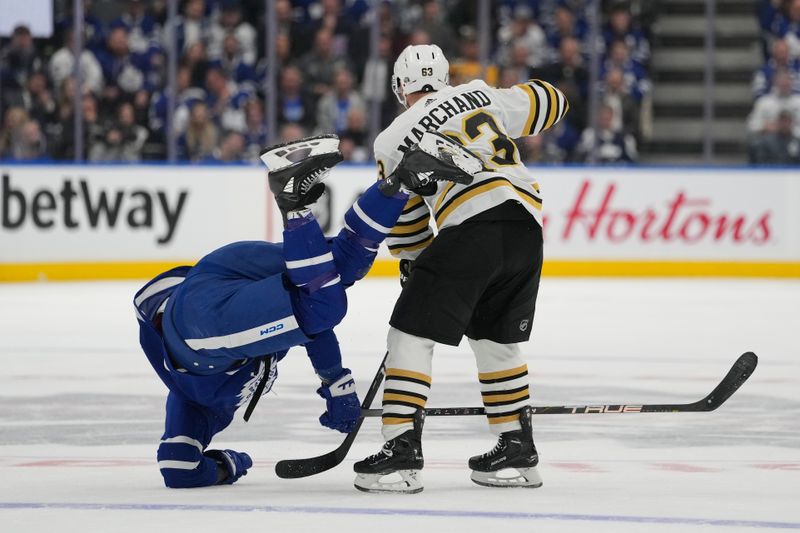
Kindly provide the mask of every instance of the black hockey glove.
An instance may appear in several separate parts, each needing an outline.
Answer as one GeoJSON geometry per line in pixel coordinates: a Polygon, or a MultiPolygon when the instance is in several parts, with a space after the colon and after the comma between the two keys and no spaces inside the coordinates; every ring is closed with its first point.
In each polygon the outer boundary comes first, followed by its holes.
{"type": "Polygon", "coordinates": [[[401,287],[404,288],[409,278],[409,276],[413,267],[413,260],[401,259],[399,265],[399,274],[401,287]]]}

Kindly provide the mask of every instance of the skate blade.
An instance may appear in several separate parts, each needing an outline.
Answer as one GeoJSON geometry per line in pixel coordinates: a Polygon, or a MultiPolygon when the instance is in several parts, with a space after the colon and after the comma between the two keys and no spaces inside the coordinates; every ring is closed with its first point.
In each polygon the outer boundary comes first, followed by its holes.
{"type": "Polygon", "coordinates": [[[413,494],[421,492],[423,488],[421,473],[419,470],[400,470],[391,474],[357,474],[354,484],[355,488],[363,492],[376,493],[398,493],[413,494]],[[399,473],[400,480],[385,480],[388,476],[392,476],[399,473]]]}
{"type": "Polygon", "coordinates": [[[295,141],[270,146],[262,150],[260,158],[270,171],[274,172],[288,167],[309,157],[318,156],[340,156],[338,150],[339,140],[336,135],[322,135],[300,139],[295,141]]]}
{"type": "Polygon", "coordinates": [[[473,471],[471,475],[471,480],[478,485],[490,487],[511,488],[537,488],[542,486],[543,482],[536,467],[528,468],[509,468],[494,472],[485,472],[473,471]],[[513,474],[511,475],[500,475],[502,474],[513,474]]]}

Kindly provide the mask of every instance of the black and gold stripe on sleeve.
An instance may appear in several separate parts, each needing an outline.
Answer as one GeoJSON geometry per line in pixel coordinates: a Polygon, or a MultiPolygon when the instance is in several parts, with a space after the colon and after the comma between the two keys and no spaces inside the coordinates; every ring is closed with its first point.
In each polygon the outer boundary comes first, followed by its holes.
{"type": "Polygon", "coordinates": [[[528,116],[523,131],[523,136],[533,135],[535,127],[538,123],[540,114],[543,106],[539,96],[538,92],[534,90],[530,84],[526,83],[518,85],[527,94],[530,100],[530,107],[528,116]]]}
{"type": "Polygon", "coordinates": [[[429,226],[430,218],[430,213],[427,206],[420,196],[412,196],[405,205],[400,217],[387,237],[387,246],[391,254],[396,257],[401,257],[403,253],[421,250],[430,244],[433,239],[433,233],[429,226]]]}
{"type": "Polygon", "coordinates": [[[534,135],[551,127],[564,117],[569,108],[568,102],[564,94],[550,83],[541,80],[535,79],[517,86],[527,93],[530,100],[530,111],[524,129],[525,135],[534,135]]]}
{"type": "Polygon", "coordinates": [[[395,225],[389,234],[390,237],[407,237],[422,233],[428,226],[430,218],[429,212],[426,209],[421,216],[410,220],[401,220],[395,223],[395,225]]]}
{"type": "Polygon", "coordinates": [[[407,201],[401,214],[401,216],[410,213],[416,209],[424,203],[422,197],[418,196],[413,196],[407,201]]]}
{"type": "Polygon", "coordinates": [[[436,210],[435,219],[437,226],[441,228],[447,217],[460,206],[479,195],[501,187],[507,187],[513,189],[522,200],[538,210],[542,210],[542,201],[533,188],[529,191],[517,186],[513,184],[507,179],[501,176],[498,176],[482,180],[462,189],[453,195],[436,210]]]}
{"type": "Polygon", "coordinates": [[[394,256],[398,256],[402,253],[416,251],[425,248],[432,242],[434,237],[432,231],[429,226],[424,233],[416,240],[400,242],[402,243],[388,244],[387,246],[390,252],[394,256]]]}

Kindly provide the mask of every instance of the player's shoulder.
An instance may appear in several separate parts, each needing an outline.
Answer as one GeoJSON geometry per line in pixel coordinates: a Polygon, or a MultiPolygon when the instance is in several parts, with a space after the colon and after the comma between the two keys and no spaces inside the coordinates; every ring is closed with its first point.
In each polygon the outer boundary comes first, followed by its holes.
{"type": "Polygon", "coordinates": [[[393,141],[398,135],[399,128],[397,125],[398,120],[402,117],[402,114],[393,120],[391,124],[378,134],[373,143],[375,154],[386,154],[391,151],[391,149],[394,145],[393,141]]]}
{"type": "Polygon", "coordinates": [[[420,116],[419,109],[423,109],[423,106],[418,103],[400,114],[382,131],[376,137],[374,143],[374,148],[375,152],[389,152],[394,148],[407,136],[409,131],[417,122],[420,116]]]}
{"type": "Polygon", "coordinates": [[[461,91],[461,89],[471,91],[469,90],[484,89],[490,89],[494,88],[481,79],[476,79],[469,82],[460,85],[455,88],[461,91]]]}

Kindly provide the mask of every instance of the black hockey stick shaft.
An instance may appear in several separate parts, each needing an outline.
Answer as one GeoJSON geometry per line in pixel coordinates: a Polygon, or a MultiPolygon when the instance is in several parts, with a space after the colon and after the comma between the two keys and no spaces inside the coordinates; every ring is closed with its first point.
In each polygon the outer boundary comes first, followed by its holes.
{"type": "MultiPolygon", "coordinates": [[[[550,414],[558,414],[562,415],[577,414],[657,413],[662,412],[702,412],[713,411],[723,404],[752,374],[757,365],[758,357],[752,352],[747,352],[740,356],[720,383],[704,398],[695,402],[680,404],[600,404],[590,405],[532,406],[533,415],[550,414]]],[[[486,410],[482,407],[446,407],[444,408],[425,408],[425,416],[463,416],[484,415],[486,410]]],[[[361,414],[365,417],[379,417],[382,413],[382,409],[363,409],[361,414]]]]}
{"type": "MultiPolygon", "coordinates": [[[[359,431],[364,419],[362,414],[355,427],[345,438],[341,444],[334,450],[320,456],[302,459],[291,459],[278,461],[275,466],[276,475],[281,478],[298,478],[311,476],[328,470],[335,467],[343,461],[352,445],[359,431]]],[[[380,387],[385,375],[385,365],[388,355],[387,351],[378,370],[362,402],[362,413],[368,411],[380,387]]]]}

